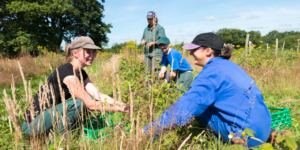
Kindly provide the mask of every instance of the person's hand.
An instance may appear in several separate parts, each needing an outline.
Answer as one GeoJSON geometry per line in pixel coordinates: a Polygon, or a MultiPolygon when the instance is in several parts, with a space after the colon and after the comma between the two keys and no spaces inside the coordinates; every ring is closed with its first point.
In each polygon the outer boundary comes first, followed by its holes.
{"type": "Polygon", "coordinates": [[[129,113],[130,111],[130,105],[128,104],[124,104],[126,105],[121,106],[121,110],[120,111],[125,113],[129,113]]]}
{"type": "Polygon", "coordinates": [[[139,138],[143,137],[144,135],[145,134],[143,129],[142,128],[139,132],[139,138]]]}
{"type": "Polygon", "coordinates": [[[142,40],[141,44],[144,45],[145,45],[146,41],[144,40],[142,40]]]}
{"type": "Polygon", "coordinates": [[[167,79],[166,80],[165,78],[164,83],[169,83],[167,79]]]}
{"type": "Polygon", "coordinates": [[[160,72],[159,74],[159,78],[164,78],[164,73],[160,72]]]}
{"type": "Polygon", "coordinates": [[[116,101],[115,104],[121,106],[126,104],[121,101],[116,101]]]}
{"type": "Polygon", "coordinates": [[[154,43],[155,45],[155,42],[151,42],[146,45],[149,47],[151,47],[154,43]]]}

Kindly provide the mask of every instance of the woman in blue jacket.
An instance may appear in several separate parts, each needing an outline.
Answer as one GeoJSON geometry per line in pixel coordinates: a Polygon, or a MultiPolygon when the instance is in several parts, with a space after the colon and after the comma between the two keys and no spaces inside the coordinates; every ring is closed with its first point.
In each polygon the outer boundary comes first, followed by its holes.
{"type": "Polygon", "coordinates": [[[232,47],[228,45],[224,48],[226,52],[222,53],[223,43],[220,37],[213,33],[204,33],[196,36],[191,43],[182,47],[183,49],[190,50],[190,55],[194,56],[195,60],[195,64],[203,67],[203,69],[194,80],[188,92],[178,99],[168,110],[164,111],[162,116],[142,129],[144,133],[154,132],[156,133],[166,128],[174,126],[181,126],[187,123],[194,118],[200,120],[203,125],[213,130],[213,134],[216,135],[221,136],[225,142],[233,141],[233,143],[243,144],[247,144],[248,147],[258,146],[266,142],[270,134],[271,126],[271,117],[268,109],[264,102],[263,95],[252,78],[240,67],[236,64],[229,60],[231,56],[232,47]],[[249,128],[255,132],[255,137],[245,136],[242,133],[245,128],[249,128]]]}

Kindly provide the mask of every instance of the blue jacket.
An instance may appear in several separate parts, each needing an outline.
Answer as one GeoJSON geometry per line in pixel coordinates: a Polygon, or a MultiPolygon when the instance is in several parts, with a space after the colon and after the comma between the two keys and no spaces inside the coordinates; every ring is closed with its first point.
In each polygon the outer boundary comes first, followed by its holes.
{"type": "MultiPolygon", "coordinates": [[[[227,60],[221,57],[214,57],[208,61],[202,70],[195,79],[191,86],[190,90],[177,100],[168,110],[164,111],[162,116],[153,122],[151,123],[157,133],[158,132],[165,128],[173,126],[181,126],[189,122],[193,118],[199,119],[202,123],[221,135],[225,141],[229,141],[228,137],[229,133],[236,133],[236,136],[242,137],[241,130],[248,128],[252,130],[256,133],[255,137],[265,142],[269,138],[271,127],[271,118],[270,113],[265,103],[261,92],[253,80],[241,67],[229,60],[227,60]]],[[[259,145],[262,143],[257,140],[249,139],[248,146],[250,147],[259,145]]],[[[149,132],[150,124],[143,128],[145,132],[149,132]]]]}
{"type": "Polygon", "coordinates": [[[172,48],[171,49],[168,55],[167,56],[164,52],[163,54],[162,61],[161,59],[161,64],[162,66],[166,66],[167,67],[169,63],[171,66],[172,70],[187,71],[193,71],[192,67],[191,66],[185,57],[182,57],[182,54],[178,51],[172,48]],[[181,65],[180,63],[181,61],[181,65]]]}

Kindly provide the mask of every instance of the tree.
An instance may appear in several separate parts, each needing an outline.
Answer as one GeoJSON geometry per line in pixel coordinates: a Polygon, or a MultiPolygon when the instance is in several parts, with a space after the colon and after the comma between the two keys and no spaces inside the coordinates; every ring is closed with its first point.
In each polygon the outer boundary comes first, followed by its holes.
{"type": "Polygon", "coordinates": [[[283,42],[285,42],[285,49],[291,49],[291,48],[295,50],[297,46],[298,40],[299,38],[300,40],[300,35],[288,35],[290,36],[285,36],[285,37],[279,40],[279,47],[282,47],[283,46],[283,42]]]}
{"type": "Polygon", "coordinates": [[[224,28],[219,30],[215,33],[218,35],[219,35],[224,43],[230,43],[234,45],[245,45],[245,40],[247,32],[244,30],[234,29],[230,29],[224,28]]]}
{"type": "Polygon", "coordinates": [[[274,30],[270,32],[269,33],[262,37],[262,39],[265,43],[269,43],[271,46],[271,44],[275,44],[276,39],[280,40],[279,41],[279,44],[282,44],[284,40],[285,41],[286,41],[285,47],[288,48],[293,48],[292,43],[295,43],[293,38],[298,39],[296,38],[300,36],[300,32],[298,31],[291,31],[279,32],[276,30],[274,30]],[[285,39],[286,38],[288,39],[285,39]]]}
{"type": "MultiPolygon", "coordinates": [[[[99,1],[95,0],[38,0],[40,1],[32,0],[25,0],[21,1],[15,0],[5,0],[4,2],[0,2],[0,13],[4,13],[0,17],[0,32],[4,37],[3,42],[7,49],[16,51],[20,51],[23,47],[28,50],[32,50],[36,49],[37,45],[46,46],[48,50],[52,50],[58,53],[60,52],[60,46],[63,40],[70,42],[72,38],[79,36],[88,36],[94,40],[95,44],[101,47],[104,44],[108,42],[107,33],[110,33],[111,24],[105,24],[102,20],[103,16],[104,7],[99,1]]],[[[106,0],[101,0],[102,3],[106,0]]],[[[0,43],[1,45],[1,38],[0,43]]]]}
{"type": "Polygon", "coordinates": [[[284,37],[281,33],[276,30],[274,30],[270,32],[266,35],[262,37],[262,39],[265,43],[269,43],[271,46],[271,44],[275,44],[276,38],[280,39],[284,37]]]}
{"type": "Polygon", "coordinates": [[[261,37],[261,33],[258,31],[250,31],[249,33],[248,31],[249,37],[249,41],[250,41],[258,47],[261,43],[260,44],[261,37]]]}

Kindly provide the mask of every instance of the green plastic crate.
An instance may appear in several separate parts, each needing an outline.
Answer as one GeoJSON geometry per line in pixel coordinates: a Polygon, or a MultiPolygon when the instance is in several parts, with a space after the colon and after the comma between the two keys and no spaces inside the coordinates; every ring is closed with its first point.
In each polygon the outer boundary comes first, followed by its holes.
{"type": "Polygon", "coordinates": [[[290,114],[290,110],[287,108],[269,108],[270,114],[271,114],[272,122],[271,128],[276,129],[277,129],[278,125],[279,126],[279,130],[283,129],[282,128],[287,126],[290,127],[292,126],[292,122],[290,114]],[[280,127],[279,125],[280,123],[280,127]]]}
{"type": "Polygon", "coordinates": [[[121,115],[117,113],[115,115],[113,114],[106,113],[105,116],[101,115],[96,116],[96,119],[95,117],[87,118],[85,122],[84,123],[84,129],[85,137],[89,138],[90,139],[98,139],[102,137],[107,137],[108,136],[110,131],[114,128],[114,126],[121,122],[121,115]]]}

